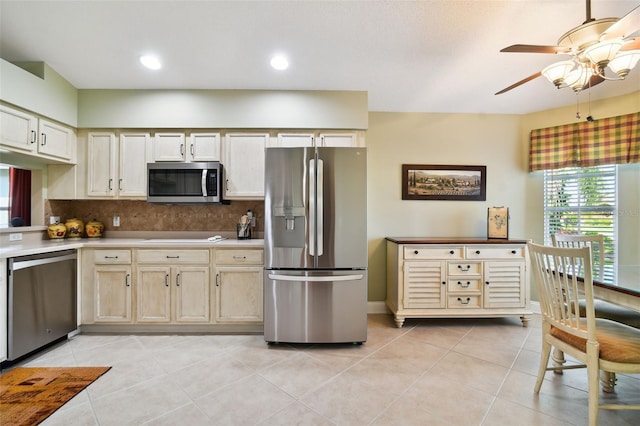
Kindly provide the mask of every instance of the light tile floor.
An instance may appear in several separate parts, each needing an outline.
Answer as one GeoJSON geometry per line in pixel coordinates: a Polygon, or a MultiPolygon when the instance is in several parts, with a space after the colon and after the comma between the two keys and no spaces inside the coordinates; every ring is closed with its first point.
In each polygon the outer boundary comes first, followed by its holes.
{"type": "MultiPolygon", "coordinates": [[[[407,320],[403,328],[397,329],[390,315],[369,315],[368,342],[362,345],[266,345],[261,335],[78,335],[23,363],[28,366],[109,366],[113,368],[45,421],[47,425],[365,425],[587,425],[586,369],[570,370],[561,375],[548,373],[539,396],[533,392],[540,351],[540,317],[535,315],[528,328],[521,327],[519,318],[407,320]]],[[[619,375],[616,394],[604,395],[607,400],[640,401],[640,376],[619,375]]],[[[600,425],[640,425],[640,411],[616,411],[600,410],[600,425]]]]}

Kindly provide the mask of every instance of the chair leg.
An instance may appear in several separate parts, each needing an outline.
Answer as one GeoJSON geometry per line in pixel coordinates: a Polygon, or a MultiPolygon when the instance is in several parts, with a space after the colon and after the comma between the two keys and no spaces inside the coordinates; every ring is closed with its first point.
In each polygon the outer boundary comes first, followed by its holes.
{"type": "Polygon", "coordinates": [[[543,338],[540,363],[537,380],[534,389],[535,393],[539,393],[545,375],[549,360],[552,348],[550,344],[543,338]]]}
{"type": "MultiPolygon", "coordinates": [[[[564,355],[564,352],[554,347],[552,359],[554,368],[555,367],[562,367],[566,362],[564,355]]],[[[554,373],[557,374],[561,375],[563,374],[563,370],[559,368],[554,370],[554,373]]]]}
{"type": "Polygon", "coordinates": [[[597,426],[598,422],[599,402],[599,376],[600,372],[598,358],[599,356],[597,343],[593,344],[587,343],[587,359],[586,366],[587,364],[588,387],[588,408],[589,426],[597,426]]]}

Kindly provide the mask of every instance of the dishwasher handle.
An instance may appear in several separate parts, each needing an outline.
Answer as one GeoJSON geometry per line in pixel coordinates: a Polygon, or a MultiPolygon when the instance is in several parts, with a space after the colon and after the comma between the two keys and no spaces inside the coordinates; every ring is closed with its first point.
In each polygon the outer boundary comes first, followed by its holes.
{"type": "Polygon", "coordinates": [[[61,262],[69,260],[76,260],[78,254],[74,253],[60,256],[54,256],[36,259],[25,260],[13,259],[11,266],[12,271],[23,269],[35,266],[61,262]]]}

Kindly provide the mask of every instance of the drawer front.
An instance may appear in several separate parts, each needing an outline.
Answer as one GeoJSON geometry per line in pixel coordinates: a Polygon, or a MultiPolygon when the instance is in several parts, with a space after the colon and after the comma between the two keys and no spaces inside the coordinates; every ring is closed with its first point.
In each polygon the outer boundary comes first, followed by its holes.
{"type": "Polygon", "coordinates": [[[427,259],[463,259],[464,252],[464,248],[460,246],[421,246],[418,245],[414,246],[404,246],[404,259],[408,260],[427,259]]]}
{"type": "Polygon", "coordinates": [[[471,276],[482,275],[482,262],[476,262],[470,261],[468,262],[448,262],[448,276],[463,276],[467,275],[471,276]]]}
{"type": "Polygon", "coordinates": [[[218,265],[263,265],[264,262],[263,257],[263,250],[255,250],[217,249],[215,253],[215,263],[218,265]]]}
{"type": "Polygon", "coordinates": [[[457,296],[448,296],[448,308],[453,309],[481,308],[481,295],[461,295],[457,296]]]}
{"type": "Polygon", "coordinates": [[[463,277],[458,279],[449,279],[448,281],[447,288],[449,293],[470,292],[480,292],[482,288],[482,283],[481,279],[477,278],[467,279],[463,277]]]}
{"type": "Polygon", "coordinates": [[[496,246],[469,246],[465,248],[465,255],[467,259],[521,259],[525,257],[526,246],[519,245],[519,246],[500,245],[496,246]]]}
{"type": "Polygon", "coordinates": [[[131,250],[94,250],[94,264],[131,264],[131,250]]]}
{"type": "Polygon", "coordinates": [[[209,264],[209,250],[139,250],[137,253],[137,259],[138,263],[163,263],[180,264],[184,263],[195,264],[209,264]]]}

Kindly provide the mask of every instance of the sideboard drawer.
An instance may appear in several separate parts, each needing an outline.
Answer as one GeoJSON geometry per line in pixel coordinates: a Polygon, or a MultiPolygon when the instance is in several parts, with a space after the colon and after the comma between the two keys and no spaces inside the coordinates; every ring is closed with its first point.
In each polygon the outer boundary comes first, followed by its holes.
{"type": "Polygon", "coordinates": [[[470,259],[493,259],[491,260],[500,259],[521,259],[525,257],[526,246],[493,246],[489,247],[485,246],[469,247],[469,246],[465,248],[465,258],[470,259]]]}
{"type": "Polygon", "coordinates": [[[448,274],[457,276],[464,275],[482,275],[482,263],[480,262],[468,261],[470,262],[448,262],[448,274]]]}
{"type": "Polygon", "coordinates": [[[207,264],[209,263],[209,250],[139,250],[137,254],[138,263],[166,263],[168,262],[174,264],[184,263],[207,264]]]}
{"type": "Polygon", "coordinates": [[[94,264],[131,264],[131,250],[94,250],[94,264]]]}
{"type": "Polygon", "coordinates": [[[413,246],[404,248],[404,259],[408,260],[423,259],[437,259],[441,260],[456,259],[464,259],[464,248],[461,246],[413,246]]]}
{"type": "Polygon", "coordinates": [[[458,293],[463,292],[467,293],[472,292],[482,292],[482,280],[478,278],[474,278],[468,279],[463,277],[463,278],[449,280],[447,286],[447,291],[450,293],[458,293]]]}
{"type": "Polygon", "coordinates": [[[448,308],[457,309],[481,308],[481,302],[482,298],[481,295],[462,295],[458,296],[448,296],[448,308]]]}

